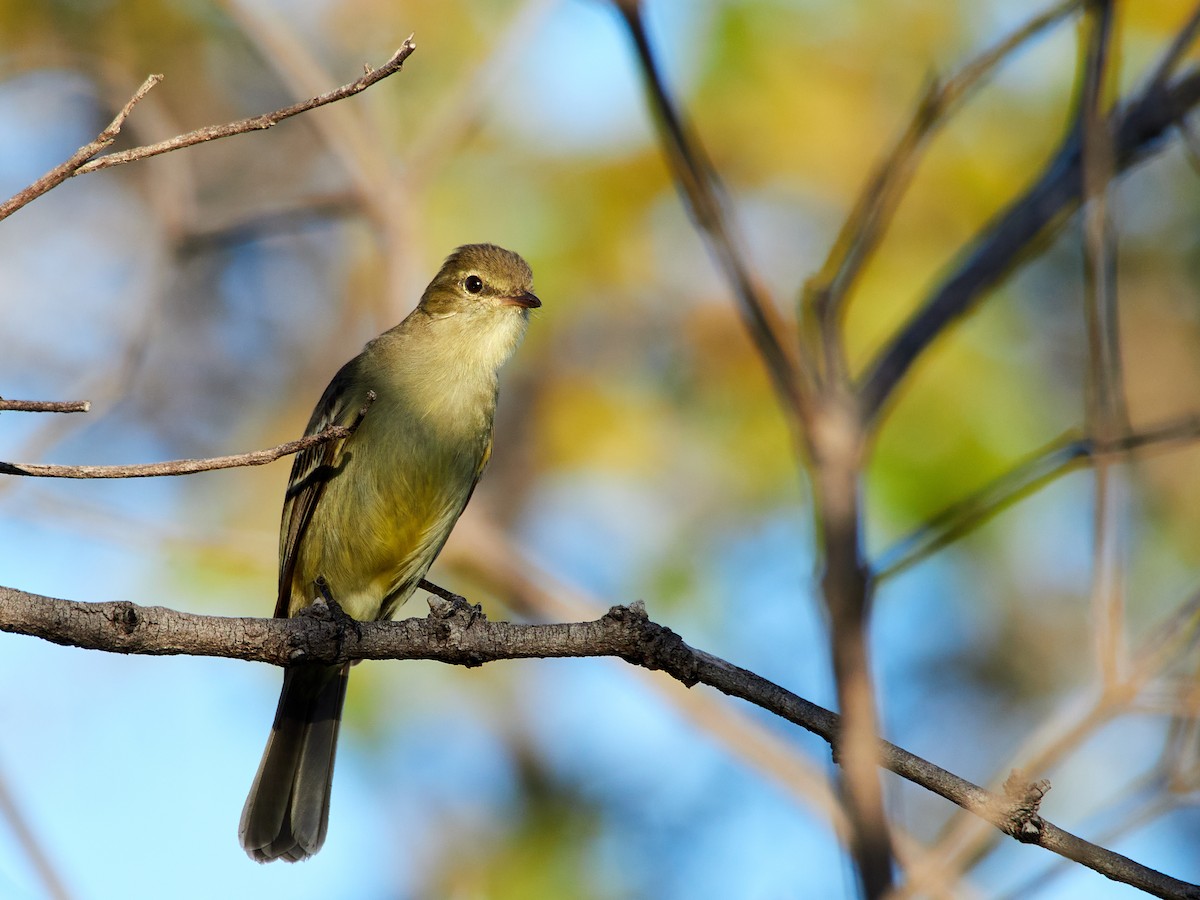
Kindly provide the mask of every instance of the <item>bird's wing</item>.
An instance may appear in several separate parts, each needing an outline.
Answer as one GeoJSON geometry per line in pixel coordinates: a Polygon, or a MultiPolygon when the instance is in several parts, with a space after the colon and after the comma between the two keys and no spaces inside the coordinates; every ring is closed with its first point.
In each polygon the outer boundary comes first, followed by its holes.
{"type": "MultiPolygon", "coordinates": [[[[302,451],[295,456],[283,507],[280,540],[279,592],[275,613],[275,617],[288,617],[293,577],[297,561],[297,551],[326,486],[344,462],[343,452],[349,437],[333,439],[302,451]]],[[[352,373],[357,360],[352,360],[341,369],[329,384],[316,407],[306,430],[306,435],[317,434],[332,425],[351,426],[355,424],[367,399],[352,388],[354,381],[352,373]]]]}

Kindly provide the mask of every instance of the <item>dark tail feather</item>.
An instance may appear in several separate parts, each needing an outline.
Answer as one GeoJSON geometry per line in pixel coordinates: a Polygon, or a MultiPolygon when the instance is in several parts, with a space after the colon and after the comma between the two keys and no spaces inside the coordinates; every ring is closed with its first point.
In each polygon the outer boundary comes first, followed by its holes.
{"type": "Polygon", "coordinates": [[[283,687],[270,737],[241,816],[239,835],[243,848],[255,861],[266,862],[279,858],[298,862],[316,853],[324,842],[328,821],[329,803],[338,732],[350,667],[300,666],[286,669],[283,687]]]}

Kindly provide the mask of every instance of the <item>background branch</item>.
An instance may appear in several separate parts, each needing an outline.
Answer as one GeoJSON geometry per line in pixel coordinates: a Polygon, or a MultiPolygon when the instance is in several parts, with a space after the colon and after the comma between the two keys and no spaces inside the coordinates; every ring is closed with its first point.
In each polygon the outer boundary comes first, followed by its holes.
{"type": "Polygon", "coordinates": [[[72,895],[58,869],[55,855],[47,849],[13,795],[6,778],[0,772],[0,819],[4,820],[42,883],[47,896],[55,900],[71,900],[72,895]]]}
{"type": "Polygon", "coordinates": [[[1082,0],[1067,0],[1038,15],[944,81],[936,78],[928,85],[904,131],[866,180],[820,270],[805,283],[802,298],[802,315],[813,315],[820,332],[819,342],[826,374],[845,374],[845,361],[840,328],[846,303],[866,265],[881,244],[931,137],[1010,55],[1078,8],[1082,0]]]}
{"type": "MultiPolygon", "coordinates": [[[[871,364],[862,381],[861,393],[864,410],[871,419],[880,416],[886,403],[923,352],[956,319],[970,310],[1012,267],[1028,257],[1038,241],[1058,231],[1081,200],[1081,133],[1074,127],[1036,183],[988,224],[967,250],[962,261],[871,364]]],[[[1200,71],[1191,71],[1170,84],[1152,85],[1111,115],[1114,173],[1124,172],[1151,152],[1200,100],[1200,71]]]]}
{"type": "Polygon", "coordinates": [[[685,206],[734,293],[747,328],[760,353],[800,446],[803,438],[801,426],[810,412],[808,396],[812,377],[810,361],[805,360],[759,281],[752,274],[727,213],[721,183],[699,140],[687,126],[663,78],[648,35],[639,0],[614,0],[630,35],[659,130],[661,143],[672,175],[685,206]]]}
{"type": "Polygon", "coordinates": [[[896,575],[964,536],[1019,500],[1062,476],[1083,466],[1104,459],[1127,462],[1140,452],[1153,449],[1163,451],[1173,446],[1191,444],[1200,438],[1200,417],[1185,416],[1106,441],[1090,437],[1067,435],[1042,448],[982,488],[943,510],[877,555],[874,567],[874,578],[876,582],[896,575]]]}
{"type": "MultiPolygon", "coordinates": [[[[1128,407],[1123,384],[1116,272],[1116,230],[1109,211],[1109,186],[1113,176],[1113,142],[1105,107],[1116,70],[1113,64],[1112,37],[1114,10],[1111,0],[1091,0],[1086,4],[1084,70],[1078,117],[1083,138],[1081,163],[1085,204],[1083,211],[1083,243],[1085,310],[1088,341],[1088,362],[1085,381],[1087,431],[1102,444],[1110,444],[1129,431],[1128,407]]],[[[1115,683],[1123,660],[1125,607],[1121,570],[1123,561],[1124,484],[1111,457],[1098,458],[1092,468],[1095,499],[1091,601],[1097,667],[1105,683],[1115,683]]]]}

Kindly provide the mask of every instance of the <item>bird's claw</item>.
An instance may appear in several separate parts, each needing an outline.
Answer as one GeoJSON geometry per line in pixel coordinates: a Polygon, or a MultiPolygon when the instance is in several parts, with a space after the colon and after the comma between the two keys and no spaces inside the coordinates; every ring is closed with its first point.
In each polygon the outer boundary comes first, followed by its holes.
{"type": "Polygon", "coordinates": [[[346,633],[352,631],[355,635],[357,641],[361,643],[363,637],[361,621],[349,615],[334,597],[328,583],[323,576],[318,576],[315,583],[319,594],[310,606],[301,611],[301,615],[310,615],[316,618],[332,622],[337,627],[339,651],[344,643],[346,633]]]}

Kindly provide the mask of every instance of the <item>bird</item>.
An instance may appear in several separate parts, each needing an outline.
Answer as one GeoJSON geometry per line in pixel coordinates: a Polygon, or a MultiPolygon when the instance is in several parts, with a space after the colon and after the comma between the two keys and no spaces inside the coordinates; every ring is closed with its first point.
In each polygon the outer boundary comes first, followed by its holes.
{"type": "MultiPolygon", "coordinates": [[[[531,309],[540,307],[529,265],[518,254],[491,244],[470,244],[454,249],[423,293],[415,309],[400,323],[371,341],[333,377],[313,412],[305,433],[318,434],[332,425],[355,426],[350,435],[303,450],[294,461],[283,505],[276,617],[294,617],[318,601],[332,599],[347,617],[363,621],[389,619],[417,589],[467,504],[491,454],[499,372],[524,337],[531,309]]],[[[238,825],[242,848],[257,862],[305,860],[320,850],[326,836],[337,739],[350,666],[302,663],[287,667],[273,725],[238,825]]]]}

